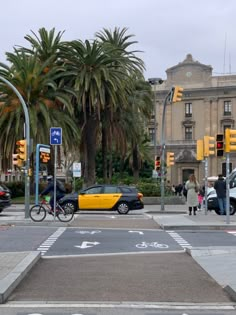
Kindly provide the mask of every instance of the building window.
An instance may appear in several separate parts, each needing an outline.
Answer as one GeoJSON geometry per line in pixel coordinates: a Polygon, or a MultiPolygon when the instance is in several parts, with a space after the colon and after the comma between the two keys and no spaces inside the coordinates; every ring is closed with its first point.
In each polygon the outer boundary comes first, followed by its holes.
{"type": "Polygon", "coordinates": [[[185,103],[185,117],[192,117],[192,103],[185,103]]]}
{"type": "Polygon", "coordinates": [[[231,106],[231,101],[224,101],[224,116],[228,116],[231,115],[232,105],[231,106]]]}
{"type": "Polygon", "coordinates": [[[154,144],[155,133],[155,129],[153,128],[149,128],[149,133],[150,143],[153,144],[154,144]]]}
{"type": "Polygon", "coordinates": [[[192,127],[185,127],[185,140],[192,140],[192,127]]]}

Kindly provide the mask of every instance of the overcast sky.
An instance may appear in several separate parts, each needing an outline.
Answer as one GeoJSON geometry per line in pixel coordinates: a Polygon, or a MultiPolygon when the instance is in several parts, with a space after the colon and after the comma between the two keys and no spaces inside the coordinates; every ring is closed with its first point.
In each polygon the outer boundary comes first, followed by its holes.
{"type": "Polygon", "coordinates": [[[2,0],[0,18],[0,61],[6,63],[5,52],[12,51],[13,45],[22,45],[27,46],[24,36],[32,31],[37,32],[39,28],[44,27],[48,30],[55,27],[57,31],[64,31],[63,40],[84,39],[93,39],[95,33],[105,28],[113,30],[115,27],[128,28],[128,34],[133,34],[135,40],[139,42],[133,48],[142,51],[140,57],[144,60],[146,68],[145,78],[158,77],[166,78],[165,70],[184,60],[187,54],[191,53],[194,59],[202,63],[213,67],[213,74],[218,75],[224,73],[236,73],[236,0],[230,0],[98,0],[10,0],[6,1],[2,0]]]}

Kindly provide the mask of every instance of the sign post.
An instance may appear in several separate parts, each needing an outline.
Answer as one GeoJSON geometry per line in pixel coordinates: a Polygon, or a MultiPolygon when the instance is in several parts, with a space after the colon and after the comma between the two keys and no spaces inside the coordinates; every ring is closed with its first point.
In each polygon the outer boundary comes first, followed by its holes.
{"type": "Polygon", "coordinates": [[[50,130],[50,145],[54,145],[55,146],[54,159],[54,206],[53,204],[54,212],[54,219],[55,221],[56,209],[56,173],[57,155],[57,145],[62,145],[62,128],[60,127],[51,127],[50,130]]]}

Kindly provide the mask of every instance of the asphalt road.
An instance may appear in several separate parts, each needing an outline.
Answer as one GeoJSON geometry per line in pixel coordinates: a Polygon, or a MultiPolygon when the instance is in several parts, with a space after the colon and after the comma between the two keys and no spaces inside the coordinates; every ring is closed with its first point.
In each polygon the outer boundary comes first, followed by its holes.
{"type": "Polygon", "coordinates": [[[1,251],[30,250],[40,250],[44,256],[17,288],[10,297],[8,305],[14,308],[0,306],[0,314],[7,315],[50,315],[54,314],[73,315],[112,315],[128,314],[142,315],[214,315],[232,315],[234,311],[222,309],[224,305],[233,305],[223,290],[183,249],[187,247],[209,246],[231,246],[235,244],[235,235],[222,231],[201,231],[197,232],[185,231],[163,231],[150,219],[145,218],[141,215],[135,215],[116,218],[112,215],[83,216],[86,224],[79,227],[65,228],[30,226],[1,227],[0,232],[1,251]],[[121,303],[138,303],[141,307],[116,308],[121,303]],[[171,307],[175,305],[185,305],[185,303],[193,305],[195,309],[184,308],[179,311],[171,307]],[[105,307],[96,309],[94,305],[96,303],[112,303],[113,307],[109,309],[105,307]],[[155,307],[151,309],[143,307],[151,304],[169,306],[169,309],[161,310],[155,307]],[[219,305],[213,312],[211,308],[201,309],[199,305],[210,305],[219,305]],[[63,303],[59,308],[45,307],[51,303],[63,303]],[[81,303],[81,305],[70,308],[71,303],[81,303]],[[83,302],[89,305],[83,309],[83,302]],[[166,246],[158,247],[158,243],[166,246]],[[28,308],[24,309],[25,304],[28,308]]]}

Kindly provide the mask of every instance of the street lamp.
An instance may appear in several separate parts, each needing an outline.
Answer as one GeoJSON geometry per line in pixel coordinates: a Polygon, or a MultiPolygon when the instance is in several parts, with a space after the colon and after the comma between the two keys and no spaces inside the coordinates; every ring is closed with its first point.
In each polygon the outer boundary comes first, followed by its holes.
{"type": "Polygon", "coordinates": [[[161,85],[164,81],[160,78],[149,78],[148,81],[150,85],[154,86],[154,140],[154,161],[157,154],[157,116],[156,99],[156,87],[157,85],[161,85]]]}

